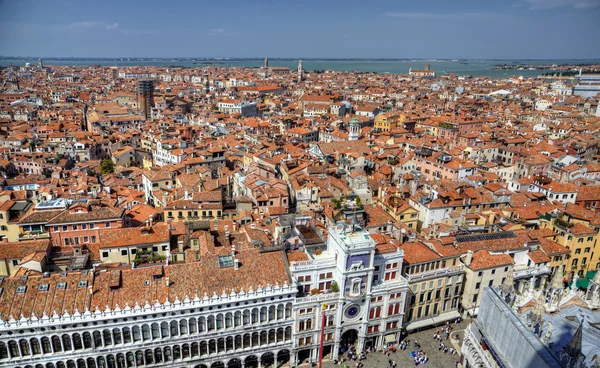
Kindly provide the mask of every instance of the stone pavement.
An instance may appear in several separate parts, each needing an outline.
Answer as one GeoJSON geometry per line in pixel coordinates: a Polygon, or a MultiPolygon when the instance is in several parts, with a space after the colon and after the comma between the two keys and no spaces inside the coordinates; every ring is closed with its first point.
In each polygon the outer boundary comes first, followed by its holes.
{"type": "MultiPolygon", "coordinates": [[[[394,353],[391,353],[389,358],[397,363],[397,368],[414,367],[414,359],[410,356],[410,352],[415,350],[413,343],[416,339],[429,359],[427,363],[419,365],[420,368],[451,368],[456,367],[456,362],[460,360],[460,347],[462,343],[463,331],[469,322],[463,320],[460,324],[456,325],[452,324],[451,337],[447,340],[443,340],[444,344],[457,350],[457,354],[444,353],[439,350],[439,342],[432,337],[440,327],[425,330],[409,334],[406,338],[411,340],[410,347],[403,351],[399,349],[394,353]],[[457,336],[459,337],[458,342],[452,338],[457,336]]],[[[366,359],[363,362],[365,368],[386,368],[388,365],[388,361],[383,352],[379,351],[368,354],[366,359]]],[[[330,361],[324,361],[323,368],[338,368],[343,367],[343,364],[337,365],[330,361]]],[[[351,361],[345,361],[347,368],[356,368],[357,362],[351,361]]],[[[310,364],[304,363],[298,366],[298,368],[310,367],[310,364]]]]}

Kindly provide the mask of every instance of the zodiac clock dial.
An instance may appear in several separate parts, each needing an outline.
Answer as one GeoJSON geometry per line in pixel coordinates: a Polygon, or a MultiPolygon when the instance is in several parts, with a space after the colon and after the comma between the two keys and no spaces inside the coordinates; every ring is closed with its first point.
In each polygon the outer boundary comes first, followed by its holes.
{"type": "Polygon", "coordinates": [[[345,310],[345,314],[347,318],[355,318],[360,312],[360,308],[358,305],[354,304],[352,305],[351,305],[345,310]]]}

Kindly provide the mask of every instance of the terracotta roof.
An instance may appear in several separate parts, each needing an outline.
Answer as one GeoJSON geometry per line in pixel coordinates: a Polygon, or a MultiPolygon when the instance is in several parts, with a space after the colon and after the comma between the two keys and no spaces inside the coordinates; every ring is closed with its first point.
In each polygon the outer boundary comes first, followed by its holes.
{"type": "Polygon", "coordinates": [[[114,229],[103,229],[99,235],[99,247],[100,249],[148,244],[162,243],[170,241],[170,236],[169,225],[165,223],[160,223],[149,227],[138,227],[114,229]]]}
{"type": "Polygon", "coordinates": [[[400,248],[404,250],[404,261],[408,264],[416,264],[436,260],[442,258],[439,254],[432,250],[421,242],[409,242],[401,245],[400,248]]]}
{"type": "Polygon", "coordinates": [[[468,267],[474,271],[505,266],[510,266],[513,264],[513,260],[511,256],[503,253],[499,254],[492,254],[486,250],[480,250],[473,254],[471,263],[468,267]]]}

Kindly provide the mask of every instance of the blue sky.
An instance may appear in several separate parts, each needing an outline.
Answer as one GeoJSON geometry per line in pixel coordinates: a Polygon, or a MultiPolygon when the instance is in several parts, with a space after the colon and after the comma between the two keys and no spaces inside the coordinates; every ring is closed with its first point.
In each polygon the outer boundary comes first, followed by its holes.
{"type": "Polygon", "coordinates": [[[600,0],[481,0],[475,1],[421,0],[417,1],[391,0],[275,0],[271,1],[251,0],[169,0],[103,0],[0,0],[0,55],[45,56],[124,57],[332,57],[447,58],[600,58],[600,0]]]}

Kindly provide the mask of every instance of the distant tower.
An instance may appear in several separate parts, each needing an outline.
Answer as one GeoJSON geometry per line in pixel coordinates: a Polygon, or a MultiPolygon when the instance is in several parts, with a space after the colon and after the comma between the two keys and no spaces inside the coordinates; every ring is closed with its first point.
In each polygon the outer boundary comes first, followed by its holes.
{"type": "Polygon", "coordinates": [[[39,58],[38,61],[38,69],[43,70],[43,62],[42,58],[39,58]]]}
{"type": "Polygon", "coordinates": [[[269,61],[267,56],[264,60],[264,66],[263,66],[266,70],[269,66],[269,61]]]}
{"type": "Polygon", "coordinates": [[[153,106],[154,102],[153,94],[154,90],[154,80],[148,79],[144,80],[140,79],[142,80],[138,80],[137,87],[137,96],[138,108],[145,118],[145,120],[151,120],[151,110],[153,106]]]}
{"type": "Polygon", "coordinates": [[[210,75],[206,74],[204,76],[204,92],[207,93],[209,92],[210,88],[209,76],[210,75]]]}
{"type": "Polygon", "coordinates": [[[429,71],[430,69],[430,64],[426,64],[425,66],[425,70],[429,71]]]}
{"type": "Polygon", "coordinates": [[[349,126],[349,135],[348,140],[352,141],[357,140],[359,139],[361,128],[360,129],[360,124],[357,118],[353,118],[350,123],[349,126]]]}
{"type": "Polygon", "coordinates": [[[114,80],[118,79],[118,69],[115,67],[111,67],[111,79],[114,80]]]}
{"type": "Polygon", "coordinates": [[[303,74],[304,72],[303,67],[302,60],[299,60],[298,67],[298,83],[302,82],[303,78],[303,74]]]}

